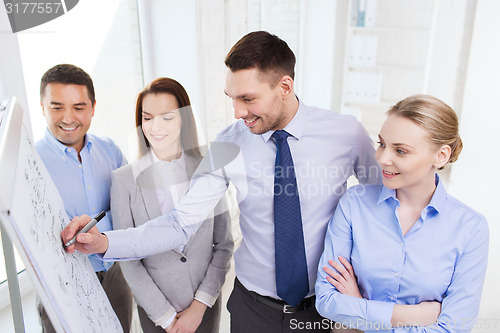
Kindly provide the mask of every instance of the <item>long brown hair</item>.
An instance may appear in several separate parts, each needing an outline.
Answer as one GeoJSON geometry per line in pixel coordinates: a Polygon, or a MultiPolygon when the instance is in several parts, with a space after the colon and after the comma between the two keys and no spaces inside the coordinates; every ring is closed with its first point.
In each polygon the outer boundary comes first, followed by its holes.
{"type": "Polygon", "coordinates": [[[179,106],[181,118],[181,148],[187,153],[196,157],[201,157],[198,140],[196,125],[188,95],[186,91],[182,85],[174,79],[162,77],[154,80],[143,89],[138,95],[136,105],[136,126],[139,144],[139,158],[148,152],[150,145],[142,130],[142,123],[143,101],[145,97],[150,94],[169,94],[175,97],[179,106]]]}

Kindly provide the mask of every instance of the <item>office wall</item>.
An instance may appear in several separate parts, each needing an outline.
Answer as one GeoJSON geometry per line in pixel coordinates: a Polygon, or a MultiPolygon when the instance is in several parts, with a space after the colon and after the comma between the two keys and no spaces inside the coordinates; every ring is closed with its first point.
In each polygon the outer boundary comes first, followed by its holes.
{"type": "Polygon", "coordinates": [[[500,221],[499,198],[500,178],[498,174],[500,167],[500,157],[498,145],[500,141],[500,113],[498,99],[500,92],[500,33],[500,21],[498,17],[500,10],[500,3],[496,0],[478,0],[474,22],[471,50],[465,82],[461,120],[461,133],[464,144],[463,150],[451,173],[449,183],[449,191],[475,209],[482,213],[487,218],[490,230],[490,241],[489,264],[484,289],[479,320],[475,332],[500,332],[500,309],[498,302],[500,295],[500,287],[498,283],[500,279],[500,244],[498,240],[500,236],[500,221]]]}

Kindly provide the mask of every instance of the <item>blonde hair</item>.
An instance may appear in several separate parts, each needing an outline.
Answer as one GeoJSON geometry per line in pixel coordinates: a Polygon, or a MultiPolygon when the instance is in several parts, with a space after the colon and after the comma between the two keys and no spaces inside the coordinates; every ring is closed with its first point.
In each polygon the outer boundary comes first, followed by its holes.
{"type": "MultiPolygon", "coordinates": [[[[430,141],[440,147],[448,144],[451,148],[451,153],[448,163],[452,163],[456,161],[462,149],[463,144],[459,134],[458,126],[458,118],[454,110],[444,102],[430,95],[419,94],[407,97],[397,103],[387,111],[387,115],[397,115],[409,119],[429,132],[429,137],[430,141]]],[[[443,170],[444,167],[438,168],[443,170]]]]}

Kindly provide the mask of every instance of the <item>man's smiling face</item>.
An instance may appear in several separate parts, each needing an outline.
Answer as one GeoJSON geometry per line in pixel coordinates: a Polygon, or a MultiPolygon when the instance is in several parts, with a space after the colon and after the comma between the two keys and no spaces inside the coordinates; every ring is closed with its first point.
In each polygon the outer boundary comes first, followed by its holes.
{"type": "Polygon", "coordinates": [[[82,85],[55,83],[51,83],[46,86],[44,95],[41,103],[44,115],[46,119],[48,128],[55,138],[66,146],[75,148],[78,153],[83,147],[85,135],[91,124],[91,120],[94,114],[95,104],[93,105],[89,97],[87,86],[82,85]]]}

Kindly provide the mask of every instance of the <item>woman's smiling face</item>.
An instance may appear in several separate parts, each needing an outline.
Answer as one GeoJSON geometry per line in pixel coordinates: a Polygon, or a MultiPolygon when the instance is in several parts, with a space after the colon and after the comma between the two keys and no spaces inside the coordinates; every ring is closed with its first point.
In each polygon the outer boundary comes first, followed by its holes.
{"type": "Polygon", "coordinates": [[[181,137],[180,139],[182,121],[177,100],[173,95],[165,93],[149,94],[144,97],[142,105],[143,110],[142,115],[142,129],[145,136],[157,156],[162,159],[167,159],[178,154],[181,150],[181,137]]]}
{"type": "Polygon", "coordinates": [[[433,182],[437,169],[440,165],[439,152],[439,148],[429,140],[429,132],[409,119],[396,115],[392,115],[387,118],[382,127],[379,136],[379,145],[376,152],[376,158],[383,171],[383,182],[386,187],[393,189],[404,189],[417,188],[421,185],[433,182]]]}

